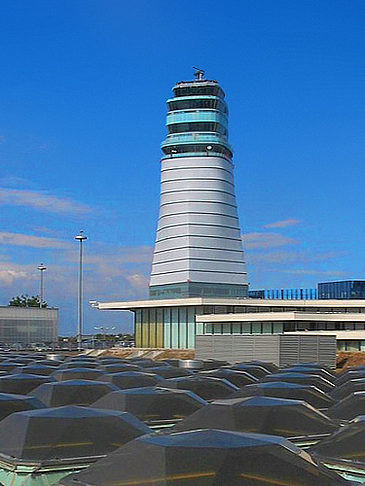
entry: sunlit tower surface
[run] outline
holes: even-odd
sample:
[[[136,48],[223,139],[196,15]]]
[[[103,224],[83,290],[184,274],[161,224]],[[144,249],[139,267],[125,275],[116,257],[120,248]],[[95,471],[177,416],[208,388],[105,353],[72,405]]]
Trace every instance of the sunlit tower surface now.
[[[217,81],[204,79],[204,72],[196,68],[194,81],[179,82],[173,87],[174,97],[168,100],[167,128],[168,134],[162,145],[160,210],[150,283],[150,299],[203,296],[220,297],[247,297],[246,274],[234,187],[232,149],[228,142],[228,112],[224,93]]]

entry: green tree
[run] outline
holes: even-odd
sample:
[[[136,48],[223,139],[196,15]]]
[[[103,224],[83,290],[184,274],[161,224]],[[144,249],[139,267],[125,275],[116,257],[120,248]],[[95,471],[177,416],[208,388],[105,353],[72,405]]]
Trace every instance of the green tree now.
[[[26,294],[22,294],[21,296],[13,297],[9,302],[9,306],[24,307],[40,307],[40,300],[39,296],[29,296]],[[43,301],[43,303],[42,307],[47,307],[47,303]]]

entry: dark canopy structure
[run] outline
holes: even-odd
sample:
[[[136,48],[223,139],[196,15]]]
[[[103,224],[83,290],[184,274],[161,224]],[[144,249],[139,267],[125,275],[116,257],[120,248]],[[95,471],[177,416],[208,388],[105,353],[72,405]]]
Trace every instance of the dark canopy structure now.
[[[306,366],[293,366],[291,367],[283,368],[278,371],[277,373],[296,373],[316,375],[322,376],[323,378],[332,383],[335,383],[336,379],[336,376],[332,373],[323,368],[319,368]]]
[[[338,379],[336,381],[336,386],[340,386],[346,382],[354,379],[358,379],[365,378],[365,369],[361,369],[359,370],[353,370],[347,371],[340,375]]]
[[[365,415],[365,392],[354,392],[328,409],[328,416],[335,419],[351,420],[360,415]]]
[[[294,486],[300,482],[300,486],[344,486],[348,483],[334,473],[318,466],[306,452],[302,451],[285,439],[277,437],[254,434],[247,434],[216,430],[200,430],[159,436],[147,435],[132,441],[77,475],[73,475],[63,479],[60,484],[66,486],[128,486],[133,485],[192,486]]]
[[[9,415],[15,412],[45,408],[45,405],[41,401],[34,397],[26,395],[0,393],[0,421]]]
[[[27,394],[40,385],[44,383],[50,383],[55,381],[54,377],[48,376],[37,375],[29,374],[24,374],[20,373],[0,377],[0,393]]]
[[[303,373],[287,373],[278,373],[269,375],[262,379],[262,383],[263,382],[284,381],[294,383],[311,385],[315,386],[325,392],[328,393],[334,389],[335,385],[326,380],[322,377],[318,375],[307,374]]]
[[[162,379],[162,377],[156,374],[139,371],[127,371],[123,372],[106,374],[101,378],[101,381],[105,381],[111,383],[115,385],[121,389],[138,388],[143,387],[150,387],[155,385],[159,383]]]
[[[224,379],[199,375],[194,375],[192,376],[167,379],[160,382],[159,386],[166,388],[189,390],[195,393],[205,400],[211,400],[228,397],[240,389],[228,381]]]
[[[69,361],[64,363],[59,366],[59,369],[63,369],[78,368],[82,367],[83,368],[97,368],[100,366],[98,362],[94,362],[77,360],[78,361]]]
[[[18,362],[12,362],[4,361],[0,363],[0,371],[10,372],[16,368],[24,366],[24,363]]]
[[[120,363],[128,363],[128,360],[116,357],[102,357],[100,358],[99,359],[99,363],[103,365],[109,364]]]
[[[225,430],[231,430],[239,432],[250,432],[277,435],[285,437],[292,437],[328,434],[336,430],[337,426],[329,418],[306,403],[301,401],[258,396],[253,397],[230,399],[216,401],[201,409],[191,415],[175,426],[175,430],[180,431],[215,428]]]
[[[310,453],[316,456],[352,461],[355,463],[361,462],[365,466],[365,443],[364,439],[365,433],[365,416],[359,416],[347,425],[339,429],[327,438],[323,439],[317,444],[310,449]]]
[[[107,364],[100,367],[100,369],[105,371],[105,373],[117,373],[127,371],[140,371],[142,370],[139,366],[131,364],[123,363],[113,363],[111,364]]]
[[[260,365],[256,364],[242,363],[237,363],[239,364],[229,365],[224,367],[227,368],[240,371],[245,371],[249,373],[251,375],[258,379],[261,379],[270,374],[271,373],[267,369]]]
[[[205,401],[190,391],[180,390],[174,390],[155,387],[145,387],[143,388],[134,388],[113,392],[99,399],[93,403],[92,407],[109,409],[129,412],[140,419],[146,421],[153,421],[170,420],[183,418],[191,414],[200,408],[206,405]]]
[[[100,381],[84,380],[69,380],[51,383],[46,383],[41,385],[31,392],[31,395],[34,396],[44,403],[49,407],[57,407],[65,405],[90,405],[103,396],[113,391],[117,391],[118,387],[110,383]]]
[[[100,380],[104,376],[105,372],[101,370],[88,368],[83,368],[79,368],[61,369],[54,371],[52,375],[57,381],[70,380],[76,380],[80,379],[89,380]]]
[[[149,358],[141,358],[135,357],[137,358],[131,358],[130,361],[131,363],[144,368],[145,367],[151,367],[157,365],[158,366],[157,362]],[[161,363],[165,364],[164,362]]]
[[[287,399],[302,400],[318,409],[331,407],[334,403],[334,400],[328,395],[314,386],[297,384],[298,383],[280,382],[268,382],[264,383],[259,383],[247,386],[233,394],[232,398],[255,396],[257,395]]]
[[[155,373],[159,375],[160,377],[168,379],[168,378],[172,378],[186,376],[190,376],[193,374],[190,370],[173,366],[169,366],[167,365],[165,366],[161,366],[148,368],[144,368],[144,370],[148,371],[150,373]]]
[[[82,407],[68,406],[64,407],[18,412],[7,417],[0,424],[0,459],[6,457],[16,459],[41,461],[58,459],[88,457],[105,455],[131,440],[150,432],[149,428],[130,414],[115,411],[91,409]]]
[[[275,364],[271,362],[262,361],[256,360],[251,360],[253,361],[244,362],[241,364],[256,365],[262,367],[268,371],[272,373],[274,373],[279,370],[279,367]],[[240,363],[235,363],[238,364]]]
[[[205,371],[198,372],[200,376],[214,377],[218,378],[222,378],[227,380],[234,385],[240,388],[257,382],[257,378],[245,371],[241,371],[224,368],[215,370]]]
[[[352,393],[360,391],[364,391],[365,393],[365,378],[361,378],[359,379],[354,379],[350,380],[335,388],[331,393],[331,397],[335,399],[336,400],[341,400],[345,398]]]
[[[20,374],[18,373],[27,374],[38,375],[47,376],[51,375],[55,370],[55,368],[51,366],[36,363],[32,363],[27,365],[16,368],[11,372],[14,374]]]

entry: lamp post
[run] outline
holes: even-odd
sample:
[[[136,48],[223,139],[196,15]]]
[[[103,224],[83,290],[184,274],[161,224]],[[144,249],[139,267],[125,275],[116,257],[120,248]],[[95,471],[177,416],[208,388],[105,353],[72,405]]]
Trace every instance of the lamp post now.
[[[43,307],[44,297],[44,282],[43,273],[47,268],[42,262],[37,268],[40,272],[40,301],[39,305],[41,309]]]
[[[87,238],[80,229],[79,235],[75,236],[75,240],[78,240],[80,244],[79,247],[79,275],[78,298],[78,323],[77,334],[78,350],[81,351],[82,347],[82,275],[83,253],[83,241],[87,239]]]

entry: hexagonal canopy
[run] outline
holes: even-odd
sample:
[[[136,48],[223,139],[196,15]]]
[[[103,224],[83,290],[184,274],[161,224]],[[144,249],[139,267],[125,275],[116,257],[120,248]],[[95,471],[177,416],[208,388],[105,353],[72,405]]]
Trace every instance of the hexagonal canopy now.
[[[245,371],[247,372],[258,379],[264,378],[265,376],[270,374],[271,373],[267,369],[262,366],[257,364],[241,363],[237,363],[237,364],[226,366],[224,367],[231,369],[241,371]]]
[[[225,430],[231,430],[239,432],[250,432],[277,435],[285,437],[292,437],[327,434],[332,432],[338,428],[329,418],[303,401],[258,396],[253,397],[230,399],[216,401],[201,409],[191,415],[175,426],[175,430],[179,431],[214,428]]]
[[[317,465],[306,452],[302,451],[285,439],[273,436],[230,432],[217,430],[199,430],[160,436],[146,435],[128,443],[110,455],[78,474],[69,476],[61,480],[60,484],[66,486],[108,486],[147,485],[152,484],[170,486],[177,485],[192,486],[294,486],[300,477],[300,486],[344,486],[348,483],[336,474]]]
[[[73,406],[18,412],[8,416],[0,424],[0,455],[2,459],[6,456],[16,459],[38,461],[96,456],[104,455],[116,449],[130,440],[150,432],[148,427],[130,414],[116,411],[102,410]]]
[[[328,409],[328,416],[335,419],[350,420],[355,418],[360,415],[365,415],[365,392],[354,392]]]
[[[154,386],[162,380],[162,377],[156,374],[139,371],[126,371],[124,372],[105,374],[101,379],[101,381],[105,381],[113,384],[122,389],[146,387]]]
[[[234,385],[240,388],[257,382],[257,378],[245,371],[241,371],[230,369],[225,368],[221,368],[216,370],[203,371],[199,372],[199,376],[206,376],[211,377],[222,378],[227,380]]]
[[[147,372],[152,373],[158,374],[161,377],[166,379],[171,378],[186,376],[190,376],[193,374],[190,370],[183,368],[179,368],[174,366],[170,366],[166,365],[166,366],[156,366],[149,368],[144,368]]]
[[[339,386],[350,380],[356,379],[365,378],[365,369],[359,369],[355,370],[356,369],[348,371],[347,371],[341,374],[336,381],[336,385]],[[0,368],[1,370],[1,366],[0,364]]]
[[[187,377],[182,377],[167,379],[160,382],[159,386],[166,388],[189,390],[195,393],[205,400],[210,400],[228,397],[240,389],[225,379],[198,375],[194,375]]]
[[[45,408],[45,405],[41,401],[34,397],[28,395],[12,394],[0,393],[0,421],[9,415],[15,412]]]
[[[153,421],[170,420],[183,418],[191,414],[200,408],[206,405],[205,401],[190,391],[180,390],[174,390],[155,387],[145,387],[143,388],[134,388],[113,392],[99,399],[92,404],[92,407],[126,411],[145,421]]]
[[[364,439],[365,433],[365,416],[359,416],[348,424],[340,428],[330,436],[322,440],[310,449],[311,454],[322,457],[335,458],[343,460],[352,461],[355,463],[359,462],[365,464],[365,443]]]
[[[118,363],[106,364],[99,367],[107,373],[117,373],[127,371],[143,371],[141,370],[143,369],[136,365],[132,364],[125,363],[121,362],[123,363]]]
[[[323,378],[332,383],[336,382],[336,377],[334,374],[323,368],[319,368],[306,366],[293,366],[291,367],[283,368],[278,371],[277,373],[294,373],[309,374],[322,376]]]
[[[100,363],[94,362],[77,360],[75,361],[69,361],[64,363],[59,366],[59,369],[63,369],[78,368],[82,367],[85,368],[98,368]]]
[[[334,404],[334,400],[328,395],[314,386],[285,382],[277,382],[273,382],[257,383],[258,384],[249,385],[238,391],[233,394],[232,398],[246,397],[251,396],[266,396],[287,399],[302,400],[316,408],[328,408]]]
[[[18,374],[12,374],[0,377],[0,393],[6,393],[21,394],[25,395],[40,385],[44,383],[50,383],[55,381],[54,377],[48,376],[36,375],[30,374],[20,373]]]
[[[334,389],[335,385],[326,380],[318,375],[309,374],[301,373],[289,373],[281,373],[273,374],[269,375],[262,379],[262,383],[263,382],[284,381],[294,383],[311,385],[315,386],[323,391],[327,393]]]
[[[13,374],[17,374],[22,373],[36,375],[48,376],[52,374],[55,370],[55,368],[51,366],[44,365],[36,363],[32,363],[27,365],[16,368],[12,371]]]
[[[105,372],[101,370],[89,368],[85,368],[79,367],[81,368],[74,368],[53,370],[52,376],[58,381],[69,380],[76,380],[80,379],[91,380],[100,380],[104,376]]]
[[[358,379],[353,379],[346,382],[341,385],[336,387],[331,393],[331,397],[335,399],[336,400],[341,400],[345,398],[352,393],[360,391],[365,391],[365,378],[360,378]]]
[[[57,407],[67,405],[90,405],[98,399],[107,394],[113,391],[117,391],[118,387],[110,383],[100,381],[84,380],[68,380],[52,383],[44,383],[32,391],[30,395],[34,396],[44,403],[49,407]]]

